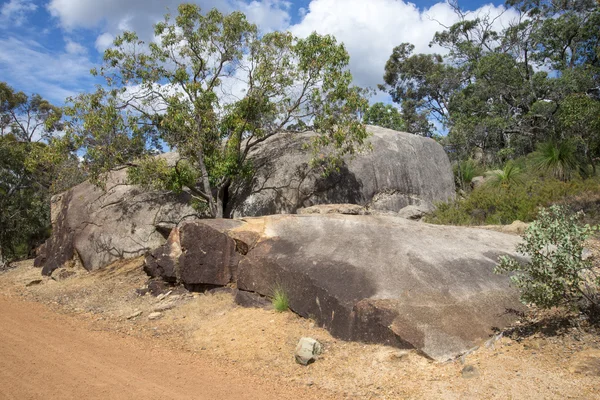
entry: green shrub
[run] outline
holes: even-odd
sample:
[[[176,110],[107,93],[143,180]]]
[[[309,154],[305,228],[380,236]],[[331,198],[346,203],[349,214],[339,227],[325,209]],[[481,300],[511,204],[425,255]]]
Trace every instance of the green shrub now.
[[[280,287],[276,287],[274,291],[273,296],[272,303],[276,311],[283,312],[287,311],[289,308],[289,299],[287,295],[284,290]]]
[[[470,184],[473,178],[481,174],[481,171],[477,163],[473,160],[470,159],[456,164],[453,169],[454,174],[455,178],[455,182],[456,186],[464,190],[468,190],[470,188]]]
[[[495,271],[497,273],[512,273],[511,280],[521,290],[521,300],[527,304],[534,304],[543,308],[566,306],[581,310],[598,307],[600,303],[598,292],[600,285],[600,276],[595,272],[590,259],[584,259],[584,241],[599,228],[582,224],[583,213],[569,213],[565,207],[555,205],[547,209],[542,208],[537,217],[523,235],[523,242],[517,246],[517,252],[530,258],[529,262],[524,263],[507,256],[500,257],[500,262]]]
[[[555,177],[553,171],[542,171],[537,168],[537,160],[535,154],[512,161],[504,167],[501,173],[497,172],[489,178],[489,184],[481,185],[461,198],[446,204],[438,204],[436,211],[425,218],[426,222],[438,224],[467,225],[498,224],[509,224],[516,220],[527,222],[534,220],[540,207],[547,207],[556,203],[567,205],[573,204],[573,208],[586,210],[591,222],[600,221],[600,178],[596,176],[585,179],[577,177],[569,181],[563,181]]]
[[[501,171],[493,171],[490,176],[486,183],[491,186],[501,187],[506,188],[517,186],[523,184],[522,176],[522,172],[520,168],[509,162]]]
[[[565,181],[570,180],[581,168],[581,164],[575,143],[571,141],[566,140],[558,143],[552,141],[539,144],[537,150],[534,154],[535,163],[537,168],[545,171],[549,171],[558,179]]]

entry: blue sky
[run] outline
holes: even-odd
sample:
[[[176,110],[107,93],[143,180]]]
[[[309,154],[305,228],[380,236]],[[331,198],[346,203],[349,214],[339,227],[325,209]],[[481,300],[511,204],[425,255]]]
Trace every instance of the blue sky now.
[[[66,97],[91,90],[96,82],[89,74],[89,70],[100,63],[102,51],[110,44],[112,38],[124,30],[135,30],[143,39],[151,39],[152,24],[161,19],[168,9],[174,11],[181,1],[169,0],[1,0],[0,5],[0,81],[6,81],[16,89],[29,93],[38,93],[61,106]],[[290,30],[298,36],[305,36],[314,31],[324,34],[333,34],[346,45],[351,57],[351,68],[357,85],[375,87],[382,79],[384,65],[394,46],[406,41],[415,44],[417,52],[441,51],[427,46],[440,23],[448,25],[457,20],[447,3],[428,0],[411,3],[395,0],[194,0],[205,10],[216,7],[223,11],[241,10],[264,31],[279,30]],[[505,11],[501,2],[491,3],[472,0],[460,3],[462,7],[477,13],[504,14],[497,21],[498,27],[504,26],[515,16],[512,10]],[[377,94],[373,100],[388,100],[384,94]]]

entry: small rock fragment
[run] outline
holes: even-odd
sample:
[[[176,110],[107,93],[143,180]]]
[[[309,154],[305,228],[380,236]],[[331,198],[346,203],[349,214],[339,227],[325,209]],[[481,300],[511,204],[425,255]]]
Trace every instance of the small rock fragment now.
[[[273,309],[272,303],[267,299],[255,293],[244,291],[240,291],[238,290],[235,295],[234,302],[242,307],[251,308]]]
[[[137,317],[141,315],[142,313],[142,311],[137,311],[127,317],[127,319],[132,319]]]
[[[37,280],[33,280],[26,284],[26,287],[29,287],[39,285],[44,281],[40,279]]]
[[[153,311],[158,312],[163,312],[171,309],[175,307],[176,306],[176,302],[175,301],[171,301],[169,302],[155,307]]]
[[[157,296],[161,295],[169,287],[168,284],[161,280],[152,280],[147,284],[148,289],[152,295]]]
[[[322,345],[316,340],[312,338],[304,337],[299,340],[299,341],[296,347],[295,354],[295,361],[302,365],[307,365],[317,360],[322,351]]]
[[[154,312],[148,315],[148,317],[149,320],[154,320],[158,319],[162,317],[162,313],[160,312]]]
[[[471,365],[467,365],[462,369],[461,373],[463,378],[468,379],[474,378],[479,376],[479,372],[477,368],[475,366]]]
[[[68,269],[63,267],[53,271],[51,275],[51,278],[56,281],[61,281],[67,279],[76,275],[76,272],[70,269]]]

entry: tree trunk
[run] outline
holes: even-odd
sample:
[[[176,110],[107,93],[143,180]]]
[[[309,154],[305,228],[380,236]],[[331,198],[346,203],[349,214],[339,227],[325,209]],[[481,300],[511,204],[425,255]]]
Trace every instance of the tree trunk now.
[[[222,200],[218,197],[217,196],[216,202],[216,206],[215,211],[214,218],[223,218],[224,214],[223,204]]]
[[[216,201],[216,209],[215,218],[224,218],[224,212],[227,205],[227,197],[230,184],[228,178],[224,183],[219,186],[217,190]]]
[[[211,216],[218,218],[217,214],[219,213],[217,205],[216,205],[212,195],[212,189],[209,178],[206,166],[204,162],[203,151],[201,147],[197,153],[198,161],[200,168],[202,176],[203,191],[208,198],[209,208],[211,212]],[[220,213],[222,216],[222,209]]]

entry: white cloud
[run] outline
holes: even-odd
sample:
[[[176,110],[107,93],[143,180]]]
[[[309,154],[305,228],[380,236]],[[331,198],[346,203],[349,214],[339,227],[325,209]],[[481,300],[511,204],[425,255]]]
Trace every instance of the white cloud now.
[[[395,46],[407,41],[414,44],[416,53],[425,53],[442,52],[443,49],[428,46],[435,32],[443,29],[440,23],[448,26],[459,20],[448,3],[438,3],[427,9],[421,11],[414,4],[396,0],[312,0],[303,20],[290,28],[298,36],[304,37],[315,31],[321,34],[333,34],[339,41],[344,43],[351,57],[351,69],[358,85],[372,87],[382,82],[385,64]],[[503,12],[504,8],[490,5],[481,7],[476,13],[489,11],[493,16]],[[514,13],[507,12],[495,23],[500,24],[514,17]]]
[[[65,98],[88,88],[90,76],[89,71],[92,66],[85,55],[66,52],[58,53],[49,51],[37,42],[13,37],[0,38],[0,74],[5,80],[18,83],[14,88],[29,93],[39,93],[58,105],[62,105]]]
[[[111,46],[114,40],[114,36],[111,34],[107,32],[104,33],[98,36],[95,42],[95,47],[98,52],[102,53],[108,48]]]
[[[0,11],[0,21],[5,27],[10,25],[17,26],[21,26],[25,21],[28,14],[35,11],[38,6],[34,4],[32,0],[11,0],[1,6]]]
[[[263,32],[285,29],[290,29],[294,34],[304,37],[315,31],[324,34],[333,34],[346,45],[351,57],[351,68],[357,85],[374,87],[383,80],[384,66],[393,48],[403,42],[409,42],[415,44],[415,52],[444,52],[439,48],[430,48],[429,44],[435,32],[443,29],[440,23],[448,26],[457,21],[458,17],[447,3],[440,2],[423,11],[413,4],[402,0],[312,0],[307,7],[294,11],[289,0],[194,0],[205,12],[214,7],[224,12],[230,12],[237,9],[246,13],[250,21],[257,23]],[[175,15],[179,0],[49,0],[47,9],[57,20],[60,27],[67,32],[74,29],[101,29],[93,45],[101,53],[112,44],[113,38],[124,30],[135,30],[144,41],[155,40],[152,25],[161,20],[167,11]],[[77,55],[87,71],[89,64],[75,43],[67,43],[66,52],[62,57],[73,60]],[[485,5],[474,13],[489,12],[493,17],[505,11],[502,6]],[[508,11],[494,23],[498,28],[516,15],[513,11]],[[244,85],[232,78],[230,91],[238,94]],[[298,24],[290,26],[292,12],[297,12],[302,19]],[[11,0],[10,4],[33,4],[26,0]],[[79,71],[80,65],[73,65],[74,70]],[[375,98],[382,99],[384,95],[380,94]],[[63,67],[61,71],[69,72]]]
[[[289,12],[291,5],[291,3],[287,1],[277,0],[264,0],[260,1],[252,1],[248,3],[241,1],[237,1],[234,6],[246,14],[248,20],[258,25],[259,28],[264,32],[288,29],[291,20]]]
[[[49,13],[58,19],[61,27],[66,30],[71,30],[77,28],[96,28],[101,26],[106,33],[116,35],[125,30],[132,30],[145,40],[151,40],[153,31],[153,25],[157,22],[161,21],[166,13],[176,14],[178,6],[182,0],[91,0],[50,0],[47,6]],[[290,18],[287,10],[292,6],[290,2],[283,0],[197,0],[195,1],[205,12],[215,7],[223,12],[230,12],[236,9],[244,11],[247,15],[250,21],[261,25],[262,29],[268,30],[281,29],[288,26]]]
[[[65,49],[67,53],[72,55],[85,54],[87,53],[87,49],[82,45],[69,39],[66,39],[66,42]]]

